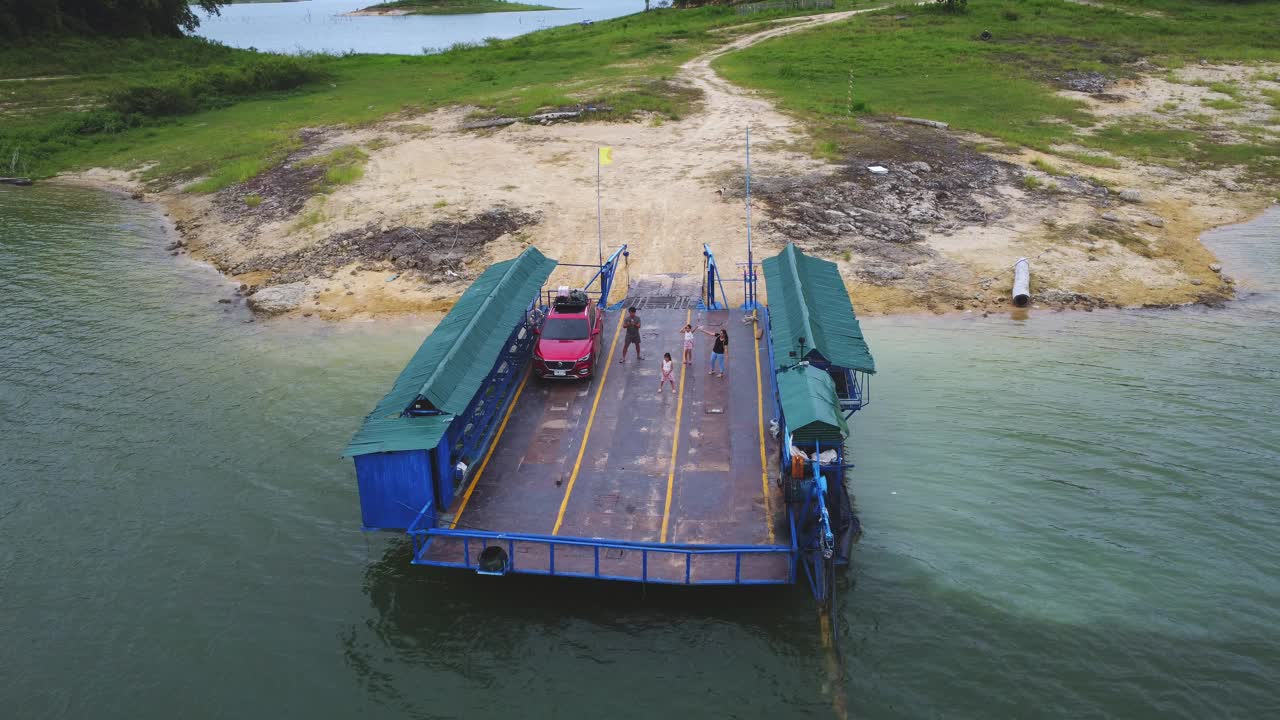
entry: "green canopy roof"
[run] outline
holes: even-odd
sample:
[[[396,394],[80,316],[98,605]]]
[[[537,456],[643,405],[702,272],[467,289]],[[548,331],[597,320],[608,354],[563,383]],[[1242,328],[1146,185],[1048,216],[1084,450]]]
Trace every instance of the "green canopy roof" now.
[[[772,340],[777,360],[780,365],[788,364],[792,350],[797,352],[797,359],[811,359],[816,353],[832,365],[871,373],[875,372],[874,362],[863,336],[846,288],[835,263],[806,255],[789,243],[780,254],[762,261],[766,281]],[[799,358],[799,342],[802,336],[805,340],[805,358]]]
[[[455,416],[465,410],[496,363],[512,331],[557,264],[531,246],[518,257],[492,265],[469,287],[442,321],[423,343],[397,379],[392,389],[371,412],[344,452],[345,456],[401,450],[434,448]],[[409,418],[400,414],[421,396],[444,414]]]
[[[829,373],[809,365],[803,365],[778,373],[777,377],[779,394],[787,426],[795,440],[806,442],[840,443],[849,436],[848,427],[840,408],[833,380]]]

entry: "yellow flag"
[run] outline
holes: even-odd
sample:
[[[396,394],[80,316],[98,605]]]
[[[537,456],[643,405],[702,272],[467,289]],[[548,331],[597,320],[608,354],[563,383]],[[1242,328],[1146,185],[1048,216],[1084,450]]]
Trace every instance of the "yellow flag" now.
[[[611,165],[613,162],[613,147],[599,147],[599,164],[604,165]]]

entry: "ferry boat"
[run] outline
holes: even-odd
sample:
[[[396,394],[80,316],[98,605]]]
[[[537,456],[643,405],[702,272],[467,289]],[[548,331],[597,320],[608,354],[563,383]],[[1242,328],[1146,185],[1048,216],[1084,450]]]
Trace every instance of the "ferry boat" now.
[[[853,462],[846,448],[852,415],[868,404],[874,364],[837,266],[789,245],[774,257],[743,263],[730,279],[722,276],[711,248],[704,246],[701,272],[630,278],[626,245],[595,266],[561,264],[532,247],[483,271],[425,341],[346,447],[345,455],[354,459],[364,529],[407,533],[412,541],[412,564],[468,570],[493,577],[519,574],[677,585],[806,585],[820,603],[831,604],[835,573],[848,563],[860,527],[848,489]],[[591,277],[579,287],[600,315],[599,354],[590,378],[571,383],[535,376],[532,357],[541,324],[554,309],[553,274],[574,271]],[[726,377],[706,373],[711,338],[699,333],[692,366],[681,363],[682,325],[729,332]],[[640,318],[644,360],[619,363],[625,310],[635,307]],[[657,394],[661,354],[670,351],[676,363],[676,393]],[[724,283],[741,286],[740,303],[728,304]],[[767,303],[758,293],[762,273]]]

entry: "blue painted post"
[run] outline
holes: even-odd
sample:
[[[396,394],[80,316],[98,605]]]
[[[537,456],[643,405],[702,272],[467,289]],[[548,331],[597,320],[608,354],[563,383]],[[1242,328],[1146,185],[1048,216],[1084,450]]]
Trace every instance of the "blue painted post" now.
[[[715,309],[716,305],[715,296],[715,268],[714,259],[709,252],[704,251],[706,259],[707,276],[706,281],[707,292],[706,301],[708,309]]]
[[[598,578],[600,574],[600,563],[599,554],[600,546],[595,544],[594,548],[594,575]]]

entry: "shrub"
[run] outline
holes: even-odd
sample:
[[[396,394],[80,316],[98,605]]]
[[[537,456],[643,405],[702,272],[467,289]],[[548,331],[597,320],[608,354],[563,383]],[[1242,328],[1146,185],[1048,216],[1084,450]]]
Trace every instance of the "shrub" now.
[[[186,88],[174,85],[141,85],[128,87],[109,96],[106,106],[111,110],[122,115],[138,115],[146,117],[158,117],[191,113],[197,109],[194,99]]]
[[[185,74],[165,84],[147,84],[130,86],[108,95],[107,109],[125,116],[136,115],[147,119],[186,114],[227,105],[237,99],[264,92],[291,90],[325,76],[315,63],[289,57],[270,56],[255,59],[243,65],[226,67],[213,67]]]

